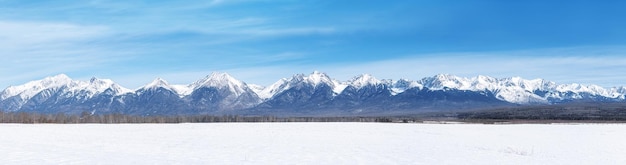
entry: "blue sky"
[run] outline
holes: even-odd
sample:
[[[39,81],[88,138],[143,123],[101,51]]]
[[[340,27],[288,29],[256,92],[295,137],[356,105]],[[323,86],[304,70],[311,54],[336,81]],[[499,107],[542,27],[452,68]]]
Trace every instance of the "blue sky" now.
[[[0,0],[0,53],[3,62],[0,66],[1,87],[16,85],[48,76],[64,73],[76,79],[88,80],[91,76],[112,79],[128,88],[136,88],[159,76],[173,83],[186,85],[215,71],[227,72],[239,79],[251,83],[268,85],[283,77],[320,70],[339,80],[346,80],[361,73],[370,73],[379,78],[406,78],[415,80],[441,73],[445,73],[468,77],[486,75],[500,78],[518,76],[529,79],[542,78],[560,83],[596,84],[607,87],[626,85],[626,12],[623,8],[626,2],[618,1],[515,1],[352,1],[282,0],[142,1],[70,0],[37,1]]]

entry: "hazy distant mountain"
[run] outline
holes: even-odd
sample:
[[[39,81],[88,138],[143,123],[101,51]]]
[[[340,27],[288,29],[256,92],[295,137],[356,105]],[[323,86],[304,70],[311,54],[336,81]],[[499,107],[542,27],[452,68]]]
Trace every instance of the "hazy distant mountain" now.
[[[292,115],[347,115],[396,114],[432,111],[474,109],[505,106],[555,104],[580,101],[589,102],[625,102],[626,87],[603,88],[597,85],[559,84],[541,79],[527,80],[517,77],[499,79],[486,76],[466,78],[443,74],[427,77],[417,81],[405,79],[395,80],[380,80],[368,74],[359,75],[348,81],[338,81],[321,72],[316,71],[308,75],[297,74],[289,78],[284,78],[267,87],[246,83],[236,79],[226,73],[213,73],[191,84],[185,85],[171,85],[165,80],[158,78],[138,89],[132,90],[122,87],[111,80],[93,78],[89,81],[81,81],[73,80],[63,74],[29,82],[23,85],[8,87],[0,93],[0,110],[12,112],[19,111],[50,113],[119,113],[139,115],[227,114]]]

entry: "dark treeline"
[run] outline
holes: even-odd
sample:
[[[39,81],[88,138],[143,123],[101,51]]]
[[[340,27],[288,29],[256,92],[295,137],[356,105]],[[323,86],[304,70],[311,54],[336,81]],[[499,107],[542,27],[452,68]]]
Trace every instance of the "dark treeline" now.
[[[578,120],[576,121],[585,120],[616,121],[626,121],[626,103],[568,103],[570,104],[554,105],[528,106],[516,107],[510,107],[487,110],[480,111],[464,112],[457,114],[457,118],[465,120],[468,119],[489,119],[512,120]]]
[[[134,116],[119,114],[114,114],[92,115],[86,112],[79,115],[53,114],[45,114],[21,112],[0,112],[0,123],[57,123],[61,124],[72,123],[147,123],[203,123],[226,122],[405,122],[414,121],[414,119],[394,117],[284,117],[262,116],[250,116],[228,115],[219,116],[205,115],[177,116]]]
[[[27,112],[0,112],[0,123],[202,123],[225,122],[403,122],[408,123],[434,120],[471,122],[485,120],[493,120],[512,121],[516,120],[549,121],[557,120],[566,121],[626,121],[626,103],[566,103],[568,104],[507,107],[483,110],[466,111],[456,112],[439,112],[423,113],[418,115],[402,116],[362,117],[286,117],[264,116],[218,115],[192,115],[170,116],[141,116],[118,114],[99,114],[93,115],[89,112],[85,112],[76,115],[62,114],[47,114]]]

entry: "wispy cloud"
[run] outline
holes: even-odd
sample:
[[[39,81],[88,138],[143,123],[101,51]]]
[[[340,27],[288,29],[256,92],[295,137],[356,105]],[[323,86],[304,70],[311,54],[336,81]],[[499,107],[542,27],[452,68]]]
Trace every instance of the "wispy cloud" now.
[[[90,45],[89,42],[105,36],[109,33],[106,27],[96,26],[87,26],[65,23],[43,22],[30,22],[0,21],[0,50],[4,63],[0,67],[0,77],[9,82],[23,82],[34,77],[41,77],[60,73],[64,73],[92,67],[105,63],[114,59],[115,54],[101,54],[102,49],[96,46]]]
[[[239,38],[239,41],[243,41],[251,39],[257,39],[271,37],[282,37],[308,35],[325,35],[335,33],[339,31],[337,28],[328,26],[299,26],[287,25],[271,18],[257,17],[247,17],[249,18],[233,19],[209,19],[195,25],[185,25],[168,27],[164,27],[157,29],[143,29],[140,31],[131,32],[135,34],[146,35],[183,32],[193,32],[201,35],[205,35],[219,37],[214,39],[223,40],[232,40],[234,38]]]
[[[607,87],[620,86],[626,85],[626,72],[620,72],[626,69],[626,58],[622,58],[626,50],[622,47],[584,47],[580,48],[564,48],[493,52],[446,53],[417,55],[394,59],[363,63],[342,63],[307,65],[279,65],[262,67],[233,69],[228,71],[236,75],[241,75],[242,79],[250,82],[267,85],[280,78],[289,76],[296,73],[307,73],[317,70],[323,71],[340,80],[347,80],[361,73],[369,73],[379,78],[392,79],[406,78],[415,80],[443,73],[467,77],[471,77],[479,75],[485,75],[500,78],[519,76],[529,79],[541,78],[559,83],[572,83],[595,84]]]
[[[297,58],[302,54],[289,50],[260,50],[248,51],[243,48],[227,48],[242,42],[259,41],[268,38],[309,35],[327,34],[336,31],[336,28],[316,26],[296,26],[285,24],[272,17],[262,16],[239,16],[215,14],[208,9],[225,5],[243,3],[248,1],[226,1],[216,0],[203,3],[171,2],[161,2],[154,4],[147,4],[136,2],[114,2],[94,0],[89,2],[66,5],[59,3],[26,3],[8,8],[1,8],[15,12],[23,13],[23,16],[1,14],[14,20],[0,20],[0,52],[7,63],[0,67],[0,76],[4,80],[0,85],[13,85],[37,78],[60,73],[79,76],[89,76],[123,74],[131,69],[138,75],[153,70],[157,72],[165,70],[179,70],[188,66],[167,65],[156,68],[145,65],[162,63],[158,61],[149,62],[145,59],[169,59],[176,55],[180,57],[193,56],[187,60],[176,59],[182,63],[186,62],[207,61],[202,63],[188,65],[212,65],[214,69],[247,65],[258,65]],[[55,13],[61,17],[71,13],[88,13],[84,15],[72,15],[73,21],[65,21],[52,15],[49,20],[29,19],[29,14],[42,15]],[[203,60],[222,57],[221,61]],[[115,68],[127,69],[126,72]],[[201,66],[189,66],[196,69]],[[182,52],[177,50],[188,50],[188,52]],[[204,14],[208,17],[197,17]],[[132,63],[143,63],[136,66]]]
[[[603,86],[625,85],[624,74],[617,71],[625,69],[624,48],[589,47],[532,49],[538,47],[596,45],[619,43],[619,34],[603,36],[601,32],[616,30],[601,28],[571,39],[572,34],[552,35],[553,31],[534,33],[540,30],[518,26],[518,22],[511,22],[511,26],[487,26],[482,22],[468,21],[463,9],[468,5],[452,7],[445,3],[409,1],[384,3],[366,2],[355,5],[351,2],[337,1],[282,1],[248,0],[172,1],[124,1],[90,0],[70,4],[62,1],[0,1],[0,53],[5,64],[0,67],[1,87],[60,73],[84,79],[94,76],[113,79],[129,87],[138,87],[156,77],[162,77],[176,83],[189,83],[213,71],[226,71],[248,82],[266,85],[296,73],[308,73],[314,70],[324,71],[342,81],[361,73],[370,73],[380,78],[403,78],[416,79],[440,73],[448,73],[466,77],[481,74],[498,77],[521,76],[527,78],[543,78],[564,83],[596,83]],[[472,18],[493,22],[507,22],[499,17],[490,19],[491,14],[477,12]],[[505,49],[529,49],[514,51],[492,52]],[[520,24],[529,25],[535,23],[520,19]],[[578,28],[583,31],[601,26]],[[614,25],[612,19],[608,19],[609,24],[598,25]],[[528,17],[528,21],[542,18]],[[405,20],[406,15],[416,19]],[[432,7],[443,9],[433,11]],[[445,52],[450,50],[462,53]],[[521,33],[534,35],[517,35]]]
[[[626,52],[622,47],[584,47],[580,48],[563,48],[492,52],[443,53],[437,54],[424,54],[386,60],[363,63],[298,64],[289,64],[281,63],[264,66],[227,68],[209,68],[197,70],[186,70],[175,72],[156,73],[130,76],[122,78],[120,83],[133,87],[139,87],[155,77],[161,77],[169,80],[173,83],[184,84],[195,81],[215,71],[227,72],[248,83],[264,85],[269,85],[281,78],[286,78],[299,73],[310,73],[315,70],[326,72],[332,77],[342,81],[348,80],[359,74],[366,73],[371,74],[381,79],[396,79],[403,78],[415,80],[440,74],[452,74],[465,77],[471,77],[483,75],[501,78],[520,76],[527,79],[541,78],[559,83],[571,83],[594,84],[606,87],[621,86],[626,85],[626,72],[620,72],[626,69],[626,60],[621,54]]]
[[[33,46],[38,46],[54,44],[63,44],[69,42],[74,42],[86,39],[90,39],[96,37],[101,36],[107,33],[107,29],[105,27],[95,26],[82,26],[73,24],[59,23],[33,22],[0,21],[0,30],[1,46],[3,49],[14,48],[29,48]]]

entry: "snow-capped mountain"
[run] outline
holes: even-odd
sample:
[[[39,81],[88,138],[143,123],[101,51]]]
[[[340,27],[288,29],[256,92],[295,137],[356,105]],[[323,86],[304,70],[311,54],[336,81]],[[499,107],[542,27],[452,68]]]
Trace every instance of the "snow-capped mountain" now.
[[[99,79],[94,77],[90,79],[89,83],[78,81],[80,85],[76,88],[73,89],[74,92],[85,91],[89,93],[91,98],[92,97],[97,94],[100,94],[106,92],[112,92],[109,94],[116,95],[121,95],[134,92],[131,90],[123,87],[113,81],[109,79]]]
[[[171,91],[176,91],[167,81],[160,78],[156,78],[151,82],[142,87],[135,91],[138,91],[136,92],[152,91],[160,89],[163,89]]]
[[[451,75],[446,75],[442,74],[437,76],[422,79],[419,83],[432,90],[440,90],[446,88],[475,91],[488,91],[494,93],[498,99],[509,102],[519,104],[552,103],[563,101],[567,101],[592,98],[599,99],[620,99],[625,93],[614,90],[617,88],[607,89],[594,85],[566,84],[559,84],[541,79],[526,80],[519,77],[515,77],[499,79],[485,76],[479,76],[471,78],[464,78]]]
[[[26,100],[46,89],[54,88],[58,88],[62,86],[70,84],[72,80],[66,75],[62,74],[54,76],[45,78],[41,80],[36,81],[32,81],[22,85],[16,86],[11,86],[5,89],[0,96],[0,100],[4,100],[11,97],[19,97]]]
[[[355,77],[351,80],[349,80],[347,84],[358,89],[371,85],[379,85],[384,83],[371,75],[367,74],[363,74],[356,77]]]
[[[266,99],[268,99],[272,97],[277,93],[279,93],[285,90],[286,89],[288,89],[289,81],[291,81],[285,78],[282,78],[282,79],[267,87],[262,87],[259,85],[255,85],[257,90],[255,90],[255,93],[261,98],[265,100]]]
[[[62,74],[54,76],[48,77],[41,80],[29,82],[23,85],[9,87],[1,93],[0,102],[0,108],[6,110],[13,111],[18,110],[31,102],[30,104],[36,100],[54,100],[58,103],[63,100],[73,99],[84,102],[101,94],[116,96],[128,93],[132,93],[132,90],[122,87],[111,80],[107,79],[101,79],[93,78],[89,81],[79,81],[73,80],[66,75]]]
[[[307,76],[303,74],[297,74],[288,79],[284,78],[279,80],[273,84],[261,90],[257,93],[260,97],[264,99],[268,99],[287,90],[294,88],[300,88],[303,86],[309,86],[313,88],[317,88],[322,86],[326,86],[332,89],[336,93],[340,93],[347,85],[340,83],[340,82],[330,78],[329,76],[324,73],[318,71],[314,71],[314,72]]]
[[[267,98],[260,106],[265,109],[311,109],[311,108],[315,109],[326,104],[336,95],[335,91],[339,88],[341,88],[341,84],[337,81],[332,79],[324,73],[316,71],[309,75],[297,74],[288,79],[282,79],[262,91],[261,95]]]
[[[204,107],[198,109],[215,111],[220,110],[229,110],[249,108],[258,104],[262,101],[255,92],[245,83],[232,77],[226,73],[219,73],[215,72],[208,76],[189,85],[192,92],[184,98],[189,102],[197,107]],[[210,108],[203,108],[205,107],[212,107]]]
[[[344,108],[347,107],[362,107],[359,109],[355,110],[361,112],[365,109],[382,109],[387,108],[382,106],[393,105],[393,100],[391,86],[392,81],[385,80],[385,81],[377,79],[369,74],[362,74],[351,79],[344,83],[343,89],[337,91],[337,96],[333,100],[332,105]]]
[[[420,89],[424,88],[423,84],[418,83],[417,81],[413,81],[406,79],[398,79],[400,80],[392,81],[387,81],[388,85],[389,83],[391,87],[391,91],[392,95],[396,95],[405,91],[405,90],[415,88]]]
[[[108,79],[93,78],[88,81],[73,80],[64,74],[49,77],[17,86],[11,86],[0,92],[0,109],[4,111],[31,111],[47,113],[79,113],[85,111],[100,113],[122,113],[142,115],[162,115],[219,113],[252,114],[280,113],[311,114],[320,113],[333,114],[342,113],[357,114],[455,109],[468,109],[486,107],[537,104],[556,104],[575,101],[596,102],[623,102],[626,98],[626,87],[605,88],[595,85],[561,84],[541,79],[528,80],[519,77],[497,78],[482,76],[467,78],[444,74],[423,78],[417,81],[406,79],[393,80],[387,79],[378,79],[368,74],[363,74],[346,81],[337,81],[324,73],[316,71],[308,75],[297,74],[289,78],[284,78],[266,87],[247,83],[238,80],[226,73],[213,73],[190,84],[170,84],[165,80],[159,78],[135,90],[125,88]]]
[[[234,78],[228,74],[226,73],[221,73],[215,72],[208,76],[191,84],[190,87],[194,90],[205,87],[214,87],[220,89],[226,89],[232,93],[233,97],[237,97],[242,95],[246,93],[253,93],[246,83],[243,82]]]

